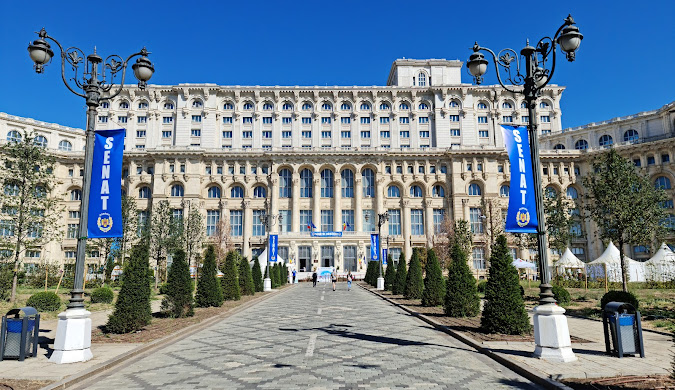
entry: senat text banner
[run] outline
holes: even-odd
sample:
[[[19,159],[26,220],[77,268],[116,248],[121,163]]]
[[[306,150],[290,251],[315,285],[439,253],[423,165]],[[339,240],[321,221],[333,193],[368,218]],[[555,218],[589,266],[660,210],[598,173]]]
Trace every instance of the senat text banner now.
[[[121,202],[121,184],[125,129],[96,131],[95,136],[94,152],[91,176],[88,217],[88,238],[98,238],[121,237],[123,233]]]
[[[538,220],[536,212],[536,203],[529,140],[526,126],[508,126],[502,125],[506,148],[509,156],[511,176],[507,217],[505,227],[505,232],[520,233],[537,233]]]

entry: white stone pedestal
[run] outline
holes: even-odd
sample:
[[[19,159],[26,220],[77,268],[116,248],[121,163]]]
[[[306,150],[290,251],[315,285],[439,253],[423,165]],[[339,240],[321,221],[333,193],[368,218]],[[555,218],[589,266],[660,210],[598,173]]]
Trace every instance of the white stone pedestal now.
[[[59,313],[53,353],[48,361],[59,364],[82,362],[88,361],[94,357],[91,351],[91,325],[90,312],[81,307],[77,309],[68,309],[64,312]]]
[[[264,278],[264,287],[263,291],[268,292],[268,291],[272,291],[271,280],[270,278]]]
[[[546,360],[554,362],[570,362],[578,360],[572,350],[567,320],[564,314],[566,310],[555,304],[546,304],[537,306],[533,309],[534,315],[534,329],[535,347],[534,356]]]
[[[377,285],[376,289],[382,291],[384,290],[384,278],[382,277],[378,277],[377,281]]]

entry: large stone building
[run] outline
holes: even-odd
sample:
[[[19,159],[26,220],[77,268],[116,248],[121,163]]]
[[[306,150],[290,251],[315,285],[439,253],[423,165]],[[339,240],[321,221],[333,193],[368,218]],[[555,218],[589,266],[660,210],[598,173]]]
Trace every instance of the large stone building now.
[[[486,251],[495,218],[498,224],[506,210],[510,172],[499,124],[526,124],[530,119],[521,97],[496,86],[476,86],[460,82],[460,61],[403,59],[393,62],[386,86],[322,87],[221,86],[210,84],[151,85],[144,92],[132,87],[99,109],[97,129],[127,128],[122,185],[127,194],[135,198],[143,220],[158,201],[167,200],[178,217],[189,207],[198,207],[205,219],[207,240],[214,235],[221,219],[228,221],[232,243],[246,256],[255,256],[263,250],[268,233],[279,234],[280,256],[292,261],[300,271],[328,265],[340,266],[340,270],[363,271],[370,254],[370,234],[377,231],[377,214],[387,212],[390,220],[381,226],[383,244],[397,259],[401,252],[410,257],[412,247],[432,245],[445,219],[467,219],[476,235],[471,265],[479,271],[486,268]],[[661,109],[573,129],[562,129],[560,103],[563,87],[547,86],[537,104],[537,119],[542,137],[542,171],[545,185],[581,201],[581,180],[593,155],[612,143],[637,161],[656,179],[664,176],[669,190],[675,170],[669,163],[673,157],[675,106],[671,103]],[[62,261],[74,258],[84,145],[82,131],[0,113],[0,129],[8,140],[25,130],[35,130],[58,158],[59,194],[64,194],[66,239],[29,254],[28,262],[41,260]],[[572,241],[573,251],[581,258],[591,259],[602,251],[590,222],[574,226],[579,236]],[[267,228],[259,217],[267,213],[280,216]],[[529,258],[529,252],[513,247],[514,255]]]

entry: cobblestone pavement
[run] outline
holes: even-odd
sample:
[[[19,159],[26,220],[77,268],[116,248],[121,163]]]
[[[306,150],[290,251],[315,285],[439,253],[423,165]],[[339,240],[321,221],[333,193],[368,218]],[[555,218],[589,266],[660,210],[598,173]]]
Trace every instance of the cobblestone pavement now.
[[[147,357],[132,361],[93,383],[82,384],[87,389],[294,389],[451,389],[537,388],[531,382],[356,286],[348,292],[345,283],[340,283],[335,293],[328,284],[320,284],[314,289],[310,283],[302,283],[275,296],[236,314],[198,333],[166,347]]]

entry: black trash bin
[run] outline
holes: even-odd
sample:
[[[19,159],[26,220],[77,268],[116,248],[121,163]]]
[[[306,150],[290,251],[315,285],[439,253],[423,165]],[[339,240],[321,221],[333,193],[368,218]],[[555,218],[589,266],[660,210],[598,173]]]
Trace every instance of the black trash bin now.
[[[7,358],[23,361],[28,356],[33,357],[37,356],[39,333],[39,324],[40,316],[35,308],[31,307],[25,307],[18,309],[13,309],[7,312],[2,318],[0,329],[0,361]]]
[[[616,354],[620,359],[625,355],[635,355],[639,353],[640,357],[644,358],[644,349],[640,313],[630,304],[622,302],[608,302],[603,310],[603,322],[606,350],[608,354]]]

